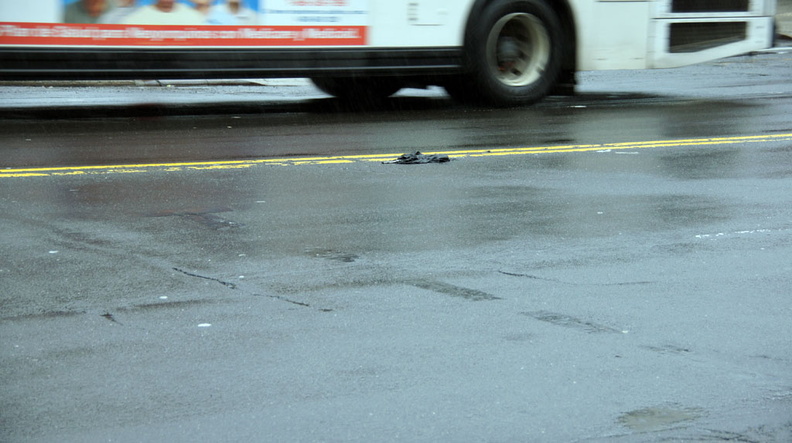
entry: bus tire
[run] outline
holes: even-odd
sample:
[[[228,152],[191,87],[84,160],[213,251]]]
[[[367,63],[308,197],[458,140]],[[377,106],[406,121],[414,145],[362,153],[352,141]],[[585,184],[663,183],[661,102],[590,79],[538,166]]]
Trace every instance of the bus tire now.
[[[516,106],[534,103],[545,97],[554,86],[561,70],[564,46],[561,26],[555,13],[543,0],[494,0],[484,8],[481,18],[471,25],[466,37],[466,72],[459,78],[450,81],[446,88],[453,97],[495,106]]]
[[[402,87],[401,83],[395,78],[381,77],[317,77],[311,79],[315,86],[323,92],[345,101],[352,102],[376,102],[381,101],[399,91]]]

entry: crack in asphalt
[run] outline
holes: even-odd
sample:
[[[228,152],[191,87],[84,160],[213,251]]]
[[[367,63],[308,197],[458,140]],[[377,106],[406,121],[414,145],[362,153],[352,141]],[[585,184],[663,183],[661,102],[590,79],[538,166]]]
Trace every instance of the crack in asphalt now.
[[[191,273],[175,267],[174,266],[173,270],[188,276],[217,282],[233,290],[238,288],[236,284],[228,282],[212,277],[203,276],[198,274]]]
[[[114,318],[113,314],[112,314],[108,312],[106,313],[101,315],[101,316],[114,323],[121,324],[123,323],[121,323]]]
[[[252,294],[254,296],[261,297],[265,297],[282,301],[292,304],[304,307],[313,308],[310,304],[293,300],[282,296],[276,295]],[[324,308],[315,308],[322,312],[332,312],[334,309]]]
[[[185,271],[174,267],[173,270],[188,276],[217,282],[227,287],[232,290],[236,290],[239,289],[238,285],[217,278],[205,276]],[[314,308],[310,304],[290,299],[279,295],[263,294],[254,294],[251,296],[261,297],[265,297],[286,302],[292,304],[309,308]],[[315,308],[322,312],[332,312],[332,309],[322,308]]]
[[[567,285],[584,286],[621,286],[644,285],[656,283],[651,281],[622,282],[612,283],[588,283],[570,282],[557,279],[547,278],[529,274],[515,273],[498,270],[497,272],[504,275],[526,278],[537,280],[559,283]]]

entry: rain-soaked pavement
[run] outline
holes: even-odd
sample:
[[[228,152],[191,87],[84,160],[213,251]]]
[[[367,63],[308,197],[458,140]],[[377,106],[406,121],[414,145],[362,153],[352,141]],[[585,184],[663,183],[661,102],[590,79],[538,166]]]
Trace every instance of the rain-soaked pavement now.
[[[792,86],[789,71],[792,53],[781,51],[670,71],[583,73],[580,97],[555,97],[529,109],[496,110],[455,106],[437,91],[409,93],[391,102],[387,111],[350,110],[298,83],[266,88],[256,85],[98,86],[94,87],[10,85],[0,87],[0,229],[0,441],[515,441],[791,441],[792,435]],[[420,165],[385,164],[381,161],[412,151],[448,153],[451,163]]]

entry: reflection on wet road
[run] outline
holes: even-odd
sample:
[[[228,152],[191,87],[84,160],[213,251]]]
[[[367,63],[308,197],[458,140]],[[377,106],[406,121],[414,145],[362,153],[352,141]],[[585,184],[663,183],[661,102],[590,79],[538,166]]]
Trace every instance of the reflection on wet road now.
[[[415,152],[453,152],[541,147],[572,146],[785,134],[792,133],[787,105],[792,96],[788,73],[790,53],[730,59],[719,63],[675,70],[580,73],[579,95],[572,97],[552,97],[536,106],[518,109],[469,108],[454,104],[441,92],[398,96],[377,110],[345,109],[335,101],[300,87],[273,90],[259,86],[195,87],[142,89],[135,87],[63,88],[68,99],[59,104],[58,88],[0,87],[0,144],[3,169],[229,162],[266,159],[329,158],[363,156],[387,156]],[[99,99],[106,105],[78,105],[74,95]],[[193,104],[170,104],[184,97],[201,100]],[[298,98],[283,100],[287,93]]]
[[[242,169],[260,165],[269,166],[285,166],[347,164],[357,162],[387,162],[400,154],[379,154],[371,155],[281,158],[239,161],[225,161],[181,163],[145,164],[67,167],[33,168],[8,168],[0,171],[0,178],[57,176],[94,174],[122,174],[152,172],[176,172],[193,170]],[[677,140],[576,145],[565,145],[546,147],[530,147],[506,149],[488,149],[443,151],[429,152],[425,154],[447,155],[453,159],[472,157],[507,156],[516,155],[585,152],[606,152],[658,148],[701,147],[711,147],[728,145],[792,141],[792,133],[786,134]]]

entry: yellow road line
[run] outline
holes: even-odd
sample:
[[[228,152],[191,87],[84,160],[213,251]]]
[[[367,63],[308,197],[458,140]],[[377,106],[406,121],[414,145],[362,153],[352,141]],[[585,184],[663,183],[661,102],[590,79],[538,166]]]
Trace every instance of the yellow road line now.
[[[39,177],[81,175],[136,173],[159,171],[168,172],[194,170],[236,169],[248,168],[259,165],[287,166],[304,165],[345,164],[360,162],[379,162],[391,160],[402,154],[393,154],[326,156],[229,161],[159,163],[96,166],[0,169],[0,178]],[[669,140],[611,143],[492,149],[443,151],[427,152],[426,154],[447,155],[452,158],[500,156],[515,155],[619,150],[636,149],[689,147],[705,147],[732,144],[761,143],[792,141],[792,133],[786,134]]]

